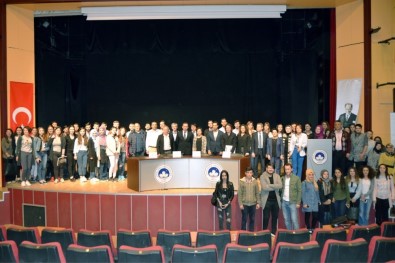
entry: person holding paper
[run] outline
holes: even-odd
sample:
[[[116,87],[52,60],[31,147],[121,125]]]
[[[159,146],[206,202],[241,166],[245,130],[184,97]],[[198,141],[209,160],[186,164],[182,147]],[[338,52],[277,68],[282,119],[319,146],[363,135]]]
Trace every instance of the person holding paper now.
[[[237,139],[236,135],[232,132],[232,125],[228,123],[225,127],[225,133],[223,137],[222,138],[222,145],[224,145],[225,149],[225,151],[228,151],[232,153],[236,150],[237,143]]]

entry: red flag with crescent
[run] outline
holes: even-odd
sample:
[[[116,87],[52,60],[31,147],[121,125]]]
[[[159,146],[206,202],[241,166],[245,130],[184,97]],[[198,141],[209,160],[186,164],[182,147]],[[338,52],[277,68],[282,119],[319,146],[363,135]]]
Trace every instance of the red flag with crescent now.
[[[26,126],[33,127],[35,122],[34,117],[35,117],[34,106],[34,94],[33,83],[28,83],[14,82],[10,81],[10,93],[9,100],[10,104],[8,116],[10,122],[10,126],[14,131],[17,126]]]

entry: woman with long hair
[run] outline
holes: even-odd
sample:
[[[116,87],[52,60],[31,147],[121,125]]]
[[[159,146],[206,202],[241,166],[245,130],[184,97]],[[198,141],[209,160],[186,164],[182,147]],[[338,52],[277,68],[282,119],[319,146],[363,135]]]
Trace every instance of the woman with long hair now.
[[[51,182],[55,181],[54,180],[54,169],[53,164],[51,160],[51,155],[49,151],[48,154],[48,159],[51,161],[47,162],[46,177],[46,179],[51,179]],[[54,132],[54,127],[51,125],[50,124],[47,128],[47,134],[48,142],[53,138],[55,137]],[[49,145],[48,146],[49,148]]]
[[[370,209],[372,201],[372,195],[374,187],[375,181],[374,183],[373,173],[373,169],[368,166],[364,166],[362,170],[362,177],[360,180],[361,189],[361,193],[359,207],[359,217],[358,224],[363,226],[364,225],[368,225],[369,223],[369,219]]]
[[[15,152],[14,156],[16,157],[17,156],[16,151],[17,146],[17,142],[22,135],[23,132],[22,127],[17,127],[15,130],[13,144],[14,142],[14,147],[13,147]],[[22,175],[22,169],[20,159],[16,160],[16,164],[17,168],[16,175],[16,179],[14,179],[18,182],[21,181]]]
[[[21,185],[22,187],[26,186],[30,186],[29,178],[34,158],[33,143],[33,138],[30,136],[31,128],[27,126],[23,128],[23,135],[19,136],[18,138],[16,150],[16,158],[17,162],[20,161],[22,168],[22,175],[21,177],[22,181]]]
[[[70,125],[69,129],[68,130],[68,135],[64,136],[66,143],[65,150],[67,161],[67,172],[71,182],[75,182],[74,174],[75,176],[76,164],[76,160],[74,154],[75,143],[76,139],[75,130],[73,125]]]
[[[355,207],[359,209],[359,199],[361,195],[362,191],[360,184],[359,176],[357,171],[355,167],[350,167],[348,171],[348,175],[346,177],[346,182],[348,187],[350,198],[350,206],[349,210],[351,207]],[[356,215],[352,219],[356,221],[358,220],[358,214],[354,214]]]
[[[40,152],[41,144],[41,140],[39,136],[38,135],[38,129],[35,127],[33,127],[31,131],[31,136],[33,140],[33,148],[35,159],[33,162],[31,172],[32,180],[34,181],[38,181],[37,177],[38,173],[38,168],[39,164],[41,161],[41,159],[38,154]]]
[[[207,153],[207,141],[206,136],[203,135],[203,133],[202,128],[198,127],[196,131],[197,135],[193,137],[192,150],[195,151],[200,151],[202,155]]]
[[[307,146],[307,135],[302,132],[302,128],[301,124],[297,124],[295,128],[295,132],[291,137],[290,147],[289,151],[293,152],[292,153],[292,162],[293,170],[298,177],[302,179],[302,172],[303,162],[305,158],[306,154],[305,150]]]
[[[310,123],[306,123],[305,126],[304,134],[305,133],[307,135],[308,139],[314,139],[314,134],[311,129],[312,127]]]
[[[8,128],[5,132],[5,136],[3,137],[1,142],[2,152],[3,164],[5,164],[5,174],[6,182],[10,182],[14,180],[16,175],[16,170],[15,155],[13,137],[13,133],[12,129]]]
[[[234,188],[233,183],[229,181],[229,172],[223,169],[220,173],[220,181],[216,182],[215,194],[217,198],[217,212],[219,225],[219,229],[222,230],[224,229],[223,222],[225,217],[226,223],[226,229],[231,230],[231,203],[234,197]]]
[[[120,151],[119,156],[117,173],[118,177],[118,180],[121,181],[125,180],[125,174],[124,176],[125,170],[126,160],[127,142],[128,140],[126,136],[126,131],[125,127],[121,127],[119,130],[118,140],[119,142]]]
[[[242,124],[240,127],[240,131],[238,135],[237,136],[237,144],[236,153],[241,154],[245,156],[247,156],[250,154],[251,150],[251,136],[249,136],[246,125]]]
[[[51,161],[53,169],[54,169],[54,179],[55,177],[54,183],[56,184],[59,182],[64,182],[63,175],[63,169],[64,163],[60,162],[59,159],[62,158],[60,159],[66,158],[65,153],[65,146],[66,142],[64,137],[62,135],[62,131],[61,127],[56,127],[54,133],[49,140],[48,145],[50,152],[49,157]]]
[[[379,226],[383,222],[388,221],[388,209],[394,204],[395,200],[395,196],[393,176],[390,176],[388,172],[388,167],[384,164],[380,164],[376,177],[374,186],[372,199],[373,203],[373,207],[375,210],[376,222]]]
[[[120,150],[118,138],[116,135],[117,131],[116,127],[112,127],[107,137],[106,138],[106,155],[108,156],[110,164],[109,171],[109,180],[113,182],[116,181],[116,176],[117,172],[118,162]]]
[[[333,191],[333,197],[332,201],[334,210],[334,217],[337,218],[346,214],[346,208],[348,208],[350,203],[350,198],[349,189],[346,182],[341,170],[342,169],[336,168],[334,172],[334,177],[332,185]]]
[[[321,177],[318,181],[317,183],[319,191],[320,202],[319,211],[319,216],[321,224],[321,226],[324,225],[330,224],[332,219],[332,206],[333,194],[332,183],[329,174],[328,170],[322,170],[321,173]]]
[[[48,144],[48,138],[43,127],[39,127],[38,130],[38,137],[40,138],[41,142],[41,146],[38,152],[37,151],[37,156],[38,158],[39,156],[40,160],[38,163],[37,170],[37,175],[39,183],[42,184],[46,183],[45,177],[47,164],[48,156],[48,149],[49,151]]]
[[[319,208],[318,206],[320,202],[318,185],[315,180],[314,173],[313,169],[306,169],[306,178],[302,184],[302,204],[303,202],[302,210],[305,215],[305,223],[307,228],[311,232],[315,229],[318,219],[318,214]],[[310,218],[312,219],[310,223]]]
[[[80,182],[85,182],[87,181],[86,176],[87,169],[88,147],[88,138],[86,135],[85,128],[80,128],[78,138],[75,140],[73,154],[74,152],[74,160],[77,160],[78,172],[78,173],[80,177]]]

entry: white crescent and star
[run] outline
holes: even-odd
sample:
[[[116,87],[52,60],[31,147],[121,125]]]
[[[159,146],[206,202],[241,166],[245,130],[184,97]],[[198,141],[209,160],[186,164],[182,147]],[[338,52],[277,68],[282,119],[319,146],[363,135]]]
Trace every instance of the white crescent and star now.
[[[26,124],[30,123],[32,119],[32,114],[30,110],[25,107],[19,107],[15,109],[12,113],[12,120],[15,122],[13,123],[17,123],[16,118],[18,114],[23,113],[27,115],[28,117],[28,122]]]

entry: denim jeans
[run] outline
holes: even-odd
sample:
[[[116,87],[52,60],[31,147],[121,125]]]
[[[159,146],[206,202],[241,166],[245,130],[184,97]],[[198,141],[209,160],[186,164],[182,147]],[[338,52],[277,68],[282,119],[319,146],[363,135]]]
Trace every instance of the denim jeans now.
[[[39,181],[44,180],[45,180],[46,168],[47,164],[47,160],[48,156],[46,152],[38,152],[38,155],[41,160],[37,167],[37,176]]]
[[[85,176],[87,171],[87,151],[78,151],[77,155],[78,173],[81,176]]]
[[[102,180],[107,180],[108,178],[108,163],[100,163],[99,179]]]
[[[339,218],[337,217],[344,216],[346,213],[346,199],[342,200],[337,200],[333,203],[334,213],[334,218]]]
[[[282,207],[283,215],[286,227],[289,230],[294,230],[299,229],[298,215],[298,211],[296,207],[296,204],[292,203],[283,200],[282,205]]]
[[[229,230],[231,230],[231,219],[232,211],[231,204],[230,204],[224,209],[223,209],[218,206],[217,207],[217,212],[219,225],[219,229],[221,230],[225,229],[223,227],[223,221],[225,216],[226,220],[226,228]]]
[[[368,225],[369,223],[369,219],[371,203],[372,203],[371,199],[366,199],[366,202],[362,201],[360,201],[359,206],[359,219],[358,224],[362,226]]]
[[[30,179],[30,174],[34,160],[33,159],[33,154],[28,152],[21,151],[20,156],[20,161],[22,168],[22,181],[25,181]]]
[[[117,174],[118,178],[120,176],[124,176],[126,161],[126,152],[121,152],[119,156],[118,163],[118,167]]]
[[[276,173],[280,175],[281,168],[281,164],[282,162],[280,158],[281,157],[271,157],[270,162],[273,167],[274,165],[275,170],[275,174]]]
[[[254,232],[255,228],[254,227],[255,219],[255,215],[256,205],[249,206],[245,205],[244,204],[244,209],[240,212],[242,212],[242,217],[241,230],[246,230],[247,219],[249,218],[249,225],[248,230],[252,232]]]
[[[302,173],[303,163],[305,156],[300,156],[300,154],[297,150],[297,148],[296,147],[293,151],[292,156],[292,164],[293,170],[295,174],[296,175],[300,178],[302,177]]]

